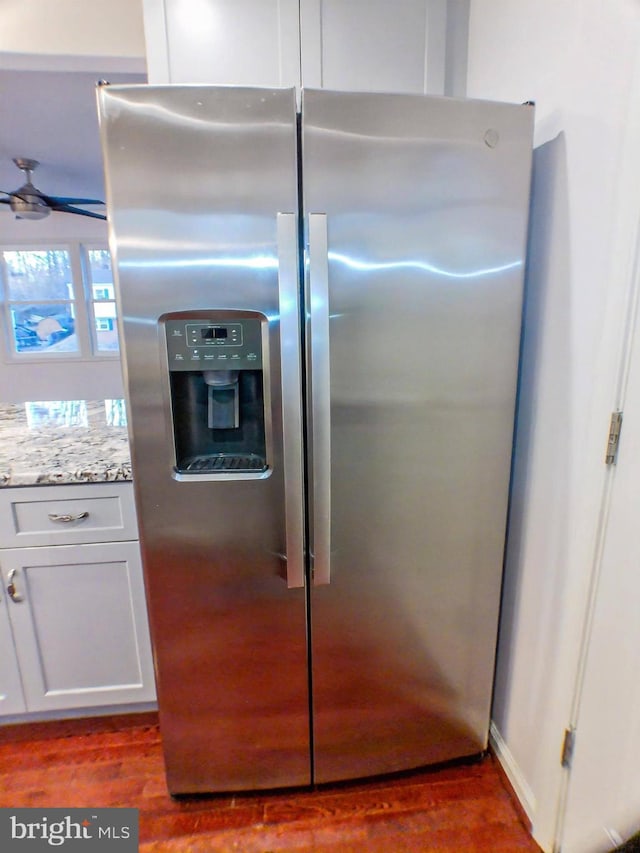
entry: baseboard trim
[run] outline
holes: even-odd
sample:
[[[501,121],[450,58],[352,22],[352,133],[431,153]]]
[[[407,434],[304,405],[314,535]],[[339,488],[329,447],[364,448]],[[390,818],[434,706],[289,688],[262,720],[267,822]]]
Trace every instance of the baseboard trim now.
[[[154,726],[158,726],[158,715],[156,710],[150,710],[142,704],[135,712],[123,712],[121,708],[112,709],[109,713],[95,714],[95,709],[85,709],[85,716],[58,718],[38,719],[35,714],[31,719],[25,715],[25,719],[13,721],[7,724],[0,722],[0,744],[29,740],[42,740],[72,736],[77,736],[112,731],[119,731],[130,728]]]
[[[532,827],[536,811],[536,800],[509,748],[500,733],[493,720],[490,725],[490,733],[489,738],[491,747],[512,789],[515,796],[521,807],[528,822]]]

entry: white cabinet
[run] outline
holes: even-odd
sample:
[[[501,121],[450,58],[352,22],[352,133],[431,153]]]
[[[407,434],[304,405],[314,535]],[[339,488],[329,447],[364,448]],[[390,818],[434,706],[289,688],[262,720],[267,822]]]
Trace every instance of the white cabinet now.
[[[0,696],[6,683],[6,698],[0,705],[0,714],[52,711],[149,702],[155,699],[152,657],[147,621],[139,547],[134,538],[136,529],[131,483],[4,489],[0,494],[0,561],[4,594],[0,616],[0,630],[6,659],[0,672]]]
[[[149,83],[195,83],[307,87],[349,90],[463,95],[465,86],[469,0],[290,0],[143,0]]]
[[[124,482],[97,484],[6,488],[0,491],[0,548],[48,545],[71,544],[136,540],[138,536],[132,485]]]
[[[150,83],[199,83],[283,87],[299,85],[300,65],[298,0],[143,0],[148,77]]]
[[[24,713],[26,709],[19,669],[15,653],[12,633],[9,622],[9,617],[6,606],[5,596],[0,601],[0,715],[17,714]]]
[[[300,0],[301,37],[301,75],[303,86],[342,90],[442,94],[444,90],[447,8],[447,0],[349,0]]]

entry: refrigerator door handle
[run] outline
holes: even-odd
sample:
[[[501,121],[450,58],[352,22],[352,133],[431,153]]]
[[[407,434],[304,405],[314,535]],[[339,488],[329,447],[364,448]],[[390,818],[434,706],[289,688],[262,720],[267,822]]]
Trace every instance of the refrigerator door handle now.
[[[308,216],[308,269],[310,314],[311,366],[312,463],[313,578],[314,586],[330,584],[331,506],[331,466],[329,309],[328,249],[327,214],[315,213]]]
[[[283,435],[283,463],[284,473],[287,583],[288,588],[304,587],[304,497],[302,435],[301,373],[299,291],[298,230],[297,215],[292,213],[277,213],[278,274],[281,360],[281,387]]]

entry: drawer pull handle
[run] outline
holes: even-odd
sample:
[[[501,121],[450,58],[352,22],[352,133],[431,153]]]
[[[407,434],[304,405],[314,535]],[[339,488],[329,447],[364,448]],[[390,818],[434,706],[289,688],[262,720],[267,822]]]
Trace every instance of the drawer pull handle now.
[[[48,517],[52,522],[67,523],[83,520],[89,517],[89,511],[84,511],[76,514],[65,514],[49,513]]]
[[[16,569],[11,569],[8,574],[8,579],[7,592],[13,602],[18,603],[23,601],[24,599],[22,595],[18,593],[14,580],[16,573]]]

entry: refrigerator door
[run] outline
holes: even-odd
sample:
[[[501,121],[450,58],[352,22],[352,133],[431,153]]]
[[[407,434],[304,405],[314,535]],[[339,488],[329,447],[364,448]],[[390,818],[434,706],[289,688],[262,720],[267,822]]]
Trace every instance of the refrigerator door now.
[[[171,793],[261,788],[310,783],[306,610],[303,568],[299,368],[296,110],[294,90],[191,87],[103,86],[99,92],[111,240],[116,263],[124,342],[134,476],[156,666],[161,728]],[[217,451],[241,436],[244,455]],[[184,450],[199,443],[209,450],[199,457]],[[257,452],[247,452],[246,443],[253,437]]]
[[[420,97],[304,91],[302,116],[306,271],[308,305],[311,519],[314,584],[311,593],[314,760],[316,782],[401,770],[483,751],[487,743],[500,591],[517,374],[530,173],[533,114],[531,107]]]

